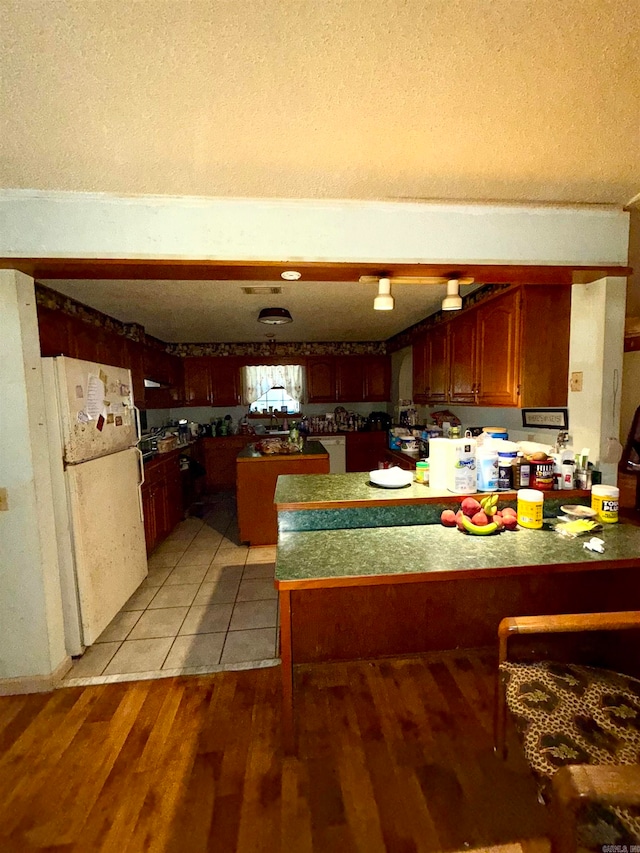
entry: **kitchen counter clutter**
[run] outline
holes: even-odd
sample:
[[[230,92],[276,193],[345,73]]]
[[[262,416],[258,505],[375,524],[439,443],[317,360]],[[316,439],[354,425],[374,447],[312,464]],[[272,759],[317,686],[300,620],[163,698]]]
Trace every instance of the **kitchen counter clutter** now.
[[[293,664],[325,661],[376,658],[449,649],[491,646],[496,642],[498,624],[504,616],[618,610],[640,607],[640,527],[608,523],[598,535],[606,542],[603,555],[583,549],[584,538],[565,539],[551,530],[548,520],[540,530],[519,529],[486,536],[472,536],[439,524],[441,508],[459,503],[461,497],[414,483],[402,489],[373,488],[366,474],[279,478],[275,496],[279,527],[275,577],[280,600],[285,746],[293,750]],[[567,491],[545,493],[544,517],[556,516],[562,503],[589,503],[589,491]],[[516,505],[516,492],[500,492],[500,507]]]

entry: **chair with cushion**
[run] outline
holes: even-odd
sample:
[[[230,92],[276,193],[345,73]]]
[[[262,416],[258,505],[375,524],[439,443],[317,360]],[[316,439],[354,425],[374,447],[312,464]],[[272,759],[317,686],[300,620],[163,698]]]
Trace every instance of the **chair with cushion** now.
[[[499,674],[496,710],[496,751],[506,756],[506,707],[512,717],[527,760],[538,779],[542,798],[549,804],[552,816],[552,850],[561,853],[582,849],[602,851],[604,845],[631,845],[640,843],[640,680],[605,669],[547,661],[520,663],[508,659],[508,639],[514,635],[640,629],[640,612],[625,612],[504,618],[499,627]]]

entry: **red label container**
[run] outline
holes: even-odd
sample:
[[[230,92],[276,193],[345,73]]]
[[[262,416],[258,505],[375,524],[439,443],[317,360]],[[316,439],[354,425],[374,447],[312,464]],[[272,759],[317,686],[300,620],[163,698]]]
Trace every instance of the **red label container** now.
[[[553,490],[554,482],[554,460],[549,460],[542,462],[531,461],[530,485],[529,483],[530,488],[545,491]]]

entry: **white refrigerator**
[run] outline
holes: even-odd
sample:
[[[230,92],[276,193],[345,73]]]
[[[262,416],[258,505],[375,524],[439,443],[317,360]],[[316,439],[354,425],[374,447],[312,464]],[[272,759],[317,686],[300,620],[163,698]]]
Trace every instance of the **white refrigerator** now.
[[[77,655],[94,642],[148,574],[140,487],[144,479],[141,455],[137,446],[139,439],[139,415],[133,404],[130,370],[61,356],[42,359],[58,553],[62,592],[67,654]]]

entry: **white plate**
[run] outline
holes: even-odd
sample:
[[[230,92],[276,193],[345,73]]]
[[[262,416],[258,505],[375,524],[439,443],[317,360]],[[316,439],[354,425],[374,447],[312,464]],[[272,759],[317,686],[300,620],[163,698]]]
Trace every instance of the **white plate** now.
[[[400,488],[405,487],[413,482],[414,476],[414,472],[401,469],[397,467],[387,469],[378,469],[369,472],[370,480],[375,485],[386,488]]]
[[[564,505],[560,507],[561,510],[564,515],[572,519],[589,519],[593,518],[597,515],[597,511],[587,506],[575,504],[577,505]]]

